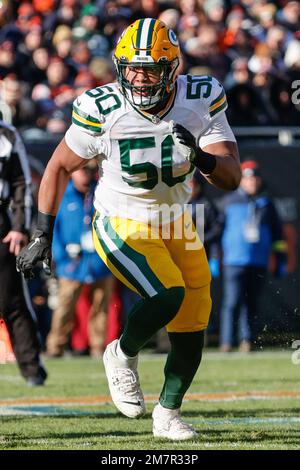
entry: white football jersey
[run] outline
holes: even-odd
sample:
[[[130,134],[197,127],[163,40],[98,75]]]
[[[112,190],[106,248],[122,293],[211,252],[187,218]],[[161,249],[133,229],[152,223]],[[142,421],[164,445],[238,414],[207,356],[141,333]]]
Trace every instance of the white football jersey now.
[[[72,124],[66,134],[66,144],[82,158],[97,158],[101,174],[95,194],[94,206],[102,215],[119,216],[144,222],[159,224],[180,217],[190,197],[191,189],[189,184],[193,171],[193,166],[179,153],[174,144],[169,125],[171,120],[184,126],[194,135],[202,148],[208,144],[224,140],[235,141],[234,137],[228,125],[224,112],[227,107],[224,89],[215,78],[207,76],[178,76],[172,98],[164,110],[155,115],[136,109],[124,97],[116,82],[87,91],[77,98],[73,105]]]

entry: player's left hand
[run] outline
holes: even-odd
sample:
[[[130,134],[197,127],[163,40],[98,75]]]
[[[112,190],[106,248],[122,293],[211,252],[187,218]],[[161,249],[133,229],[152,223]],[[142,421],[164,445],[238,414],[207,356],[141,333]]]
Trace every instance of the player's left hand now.
[[[196,155],[197,146],[195,136],[194,138],[193,134],[180,124],[173,122],[175,121],[170,121],[169,125],[175,145],[180,153],[188,160],[192,162]]]
[[[33,269],[38,262],[43,262],[44,270],[46,270],[47,274],[51,274],[51,261],[52,257],[51,252],[51,242],[45,233],[40,230],[36,230],[33,235],[30,243],[25,247],[21,251],[16,260],[16,265],[17,271],[22,272],[25,278],[29,278],[29,279],[34,277]]]

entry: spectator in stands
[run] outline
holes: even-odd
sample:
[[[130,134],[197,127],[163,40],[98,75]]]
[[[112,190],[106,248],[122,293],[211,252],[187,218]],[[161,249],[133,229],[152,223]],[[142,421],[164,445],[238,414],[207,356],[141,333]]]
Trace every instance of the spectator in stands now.
[[[33,124],[35,117],[35,108],[34,103],[25,96],[25,89],[23,84],[13,75],[8,75],[0,84],[0,97],[1,109],[3,109],[3,113],[9,122],[18,127],[28,127]]]
[[[245,57],[249,58],[253,52],[254,46],[254,42],[248,30],[241,28],[236,32],[233,44],[225,51],[230,60],[234,60],[241,57]]]
[[[257,325],[259,314],[259,301],[266,275],[272,247],[277,242],[282,240],[281,224],[273,203],[264,190],[263,182],[257,162],[250,159],[242,163],[242,179],[239,189],[223,198],[222,203],[225,220],[222,242],[223,254],[224,294],[220,322],[220,349],[224,352],[229,352],[235,344],[235,328],[238,323],[238,337],[241,351],[248,352],[257,340]]]
[[[50,116],[48,120],[46,125],[46,129],[49,134],[64,134],[66,131],[68,127],[68,119],[66,115],[63,112],[59,110],[55,110]]]
[[[250,73],[248,67],[248,62],[247,58],[243,57],[241,57],[234,60],[231,65],[231,69],[227,75],[224,84],[227,90],[228,89],[232,88],[234,85],[244,83],[248,83],[250,80]]]
[[[97,84],[97,86],[101,86],[107,83],[109,83],[115,80],[115,68],[113,68],[113,66],[112,62],[107,59],[103,58],[93,58],[90,64],[89,69],[89,70]]]
[[[257,89],[249,83],[241,83],[234,86],[228,91],[227,96],[229,104],[228,119],[231,125],[240,126],[256,126],[270,123],[271,118],[268,113],[268,111]]]
[[[223,29],[223,24],[225,16],[225,1],[223,0],[206,0],[203,5],[204,11],[210,24],[213,24],[217,31],[219,31]]]
[[[79,96],[86,91],[95,88],[95,87],[100,85],[99,81],[96,80],[90,71],[86,70],[87,71],[82,71],[78,73],[75,79],[74,84],[74,97]],[[104,83],[108,83],[110,82],[106,82]]]
[[[82,6],[80,13],[79,20],[75,22],[73,30],[73,35],[76,40],[83,40],[88,42],[98,31],[98,20],[99,22],[98,16],[101,10],[96,6],[89,3]]]
[[[223,51],[227,51],[227,49],[231,47],[236,43],[236,39],[238,32],[242,29],[242,25],[245,18],[245,13],[242,9],[238,8],[239,9],[234,9],[227,15],[225,23],[225,29],[222,34],[220,38],[221,47]]]
[[[283,4],[283,8],[277,12],[277,19],[278,23],[285,27],[289,30],[295,32],[299,32],[300,28],[300,5],[299,1],[288,1],[280,3]]]
[[[11,15],[11,6],[9,2],[7,1],[2,1],[0,4],[0,28],[1,28],[6,24],[9,22]]]
[[[32,27],[25,37],[24,42],[20,43],[19,47],[19,51],[23,54],[24,54],[27,59],[27,63],[31,55],[37,48],[41,47],[42,43],[43,36],[42,35],[42,28],[40,24],[36,24],[32,26]]]
[[[214,27],[209,25],[199,27],[198,37],[189,39],[186,43],[185,51],[186,51],[187,66],[189,67],[199,65],[209,66],[211,68],[213,75],[223,81],[224,78],[229,69],[229,60],[220,50],[218,42],[218,35]]]
[[[265,38],[267,32],[273,27],[274,27],[275,23],[276,6],[275,5],[271,3],[267,3],[266,5],[263,5],[259,12],[258,18],[257,19],[260,26],[261,26],[260,31],[260,37],[259,39],[263,41]]]
[[[79,40],[73,44],[71,51],[71,57],[70,62],[73,67],[76,71],[77,73],[88,69],[88,64],[90,63],[91,57],[91,53],[85,40]]]
[[[77,20],[79,11],[79,2],[76,0],[60,0],[59,4],[55,4],[55,8],[52,9],[52,13],[47,15],[43,19],[43,28],[45,32],[44,36],[47,41],[51,41],[52,35],[53,33],[59,25],[66,25],[72,27],[75,21]]]
[[[50,59],[48,50],[43,47],[36,47],[29,53],[24,53],[24,67],[21,74],[22,80],[29,85],[30,91],[36,84],[40,84],[46,81],[47,76],[46,73],[49,63]]]
[[[47,85],[43,84],[36,84],[33,89],[31,97],[36,106],[38,116],[35,123],[36,127],[43,129],[46,127],[50,114],[55,111],[56,107],[54,100],[51,97],[51,93],[50,89]]]
[[[44,47],[41,47],[32,52],[32,65],[29,65],[29,67],[32,67],[31,74],[31,81],[35,79],[35,83],[37,83],[46,82],[47,78],[47,74],[46,74],[50,61],[50,55],[48,49]]]
[[[173,31],[177,31],[180,15],[178,11],[174,8],[170,8],[170,9],[165,10],[159,15],[158,19],[159,19],[165,23],[169,28],[175,30]]]
[[[99,258],[94,248],[92,238],[93,194],[95,187],[95,167],[92,162],[90,165],[73,173],[60,207],[56,220],[53,243],[53,253],[56,269],[56,274],[59,280],[58,305],[53,313],[51,329],[47,339],[47,354],[52,357],[59,357],[63,355],[65,350],[68,345],[69,339],[74,323],[75,306],[80,294],[83,285],[90,285],[92,304],[89,314],[89,328],[90,354],[95,357],[102,354],[105,342],[108,306],[110,299],[113,281],[109,271]]]
[[[21,75],[22,63],[20,60],[20,56],[17,54],[17,50],[16,45],[12,39],[5,39],[0,45],[0,79],[3,79],[12,74],[17,77]]]
[[[70,27],[62,24],[57,27],[54,33],[52,41],[54,47],[56,52],[57,56],[64,60],[68,58],[70,55],[72,47],[72,32]]]
[[[70,79],[69,70],[67,66],[61,58],[55,56],[50,59],[50,62],[46,72],[47,76],[47,84],[51,91],[51,95],[54,99],[61,91],[65,86],[70,84]]]
[[[40,25],[42,21],[40,17],[37,13],[34,7],[31,3],[27,2],[23,2],[19,7],[17,13],[18,17],[17,15],[16,25],[19,30],[23,35],[24,38],[30,31],[32,27],[36,25]]]

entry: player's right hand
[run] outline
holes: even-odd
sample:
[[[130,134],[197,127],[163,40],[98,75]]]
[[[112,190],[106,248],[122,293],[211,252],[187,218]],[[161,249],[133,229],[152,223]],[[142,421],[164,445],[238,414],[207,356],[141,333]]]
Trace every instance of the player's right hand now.
[[[179,151],[181,155],[185,157],[188,160],[192,162],[195,156],[197,149],[196,140],[192,133],[183,126],[178,123],[174,123],[174,121],[170,121],[169,126],[173,139],[175,145]]]
[[[16,265],[17,271],[22,272],[25,278],[33,278],[34,275],[32,270],[38,262],[42,261],[44,266],[47,270],[50,275],[51,271],[51,261],[52,257],[51,252],[51,242],[44,232],[40,230],[36,230],[33,235],[30,243],[25,247],[21,251],[16,260]]]

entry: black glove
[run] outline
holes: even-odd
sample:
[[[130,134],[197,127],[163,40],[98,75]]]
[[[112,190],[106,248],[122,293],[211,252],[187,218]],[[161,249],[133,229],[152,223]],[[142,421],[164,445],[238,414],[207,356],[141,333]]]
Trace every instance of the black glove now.
[[[197,148],[196,141],[195,137],[185,128],[181,125],[172,121],[170,123],[170,128],[173,138],[175,145],[178,149],[181,154],[187,159],[191,161],[195,158],[196,148]]]
[[[20,254],[16,257],[16,265],[17,271],[22,272],[25,278],[33,278],[34,276],[32,269],[39,261],[43,261],[43,267],[47,274],[51,274],[51,261],[52,257],[51,250],[51,241],[46,234],[42,231],[37,229],[34,233],[29,244],[21,250]]]
[[[169,122],[170,128],[173,138],[175,145],[181,154],[201,171],[205,174],[210,174],[214,169],[216,165],[216,160],[215,156],[208,153],[202,151],[201,148],[197,146],[196,140],[194,136],[191,132],[181,125],[172,121]]]

